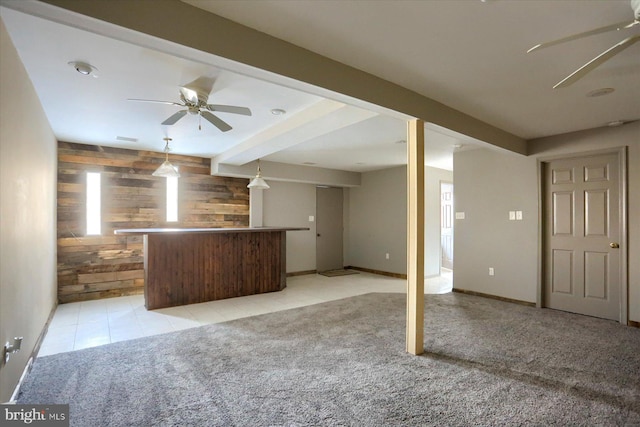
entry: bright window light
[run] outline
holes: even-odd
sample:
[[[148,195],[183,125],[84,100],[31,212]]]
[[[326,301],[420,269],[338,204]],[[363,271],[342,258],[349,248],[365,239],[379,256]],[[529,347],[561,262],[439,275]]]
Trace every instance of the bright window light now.
[[[166,188],[167,186],[166,199],[167,203],[166,208],[166,222],[178,222],[178,177],[166,177]]]
[[[88,172],[86,179],[86,235],[101,235],[101,181],[100,173],[96,173]]]

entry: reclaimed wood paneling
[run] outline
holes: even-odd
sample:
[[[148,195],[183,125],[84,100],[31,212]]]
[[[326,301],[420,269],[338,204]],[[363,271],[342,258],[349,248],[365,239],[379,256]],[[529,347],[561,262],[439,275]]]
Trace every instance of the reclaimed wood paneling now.
[[[282,290],[286,285],[286,231],[258,231],[254,232],[154,234],[145,235],[146,278],[145,294],[146,308],[155,309]]]
[[[58,142],[57,224],[58,244],[58,298],[60,303],[144,293],[143,236],[114,236],[113,230],[125,228],[170,227],[240,227],[249,225],[249,195],[247,179],[216,177],[210,175],[210,160],[191,156],[170,155],[171,162],[180,168],[178,222],[165,222],[166,190],[166,179],[150,175],[166,159],[163,153]],[[102,236],[85,236],[86,172],[101,172]]]

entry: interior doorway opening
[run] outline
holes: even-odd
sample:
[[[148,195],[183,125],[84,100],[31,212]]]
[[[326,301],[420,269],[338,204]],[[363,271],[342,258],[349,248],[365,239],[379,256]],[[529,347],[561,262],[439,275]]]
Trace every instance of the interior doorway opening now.
[[[440,225],[439,264],[440,275],[432,277],[427,277],[425,283],[425,293],[440,294],[452,292],[453,288],[453,254],[454,232],[454,198],[453,194],[454,190],[453,183],[448,181],[440,181],[440,214],[439,221]]]

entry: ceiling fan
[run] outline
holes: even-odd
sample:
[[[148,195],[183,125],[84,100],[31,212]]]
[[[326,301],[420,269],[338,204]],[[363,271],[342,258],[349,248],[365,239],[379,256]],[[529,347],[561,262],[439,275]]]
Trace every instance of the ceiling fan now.
[[[616,44],[599,55],[578,69],[555,85],[554,89],[568,86],[580,79],[597,67],[640,40],[640,35],[633,35]],[[582,38],[610,31],[628,29],[640,24],[640,0],[630,0],[631,6],[634,13],[634,20],[630,22],[627,21],[599,28],[585,32],[569,36],[556,40],[536,45],[529,49],[527,53],[533,52],[541,49]]]
[[[208,98],[213,86],[213,79],[205,77],[200,77],[192,82],[180,87],[180,102],[164,101],[141,99],[128,99],[129,101],[158,103],[177,106],[185,108],[172,115],[160,124],[165,125],[173,125],[184,116],[188,114],[197,115],[201,118],[203,118],[218,128],[221,132],[226,132],[232,129],[232,127],[213,113],[214,112],[230,113],[251,116],[252,114],[250,108],[228,105],[208,104]],[[199,128],[201,131],[201,125],[199,122]]]

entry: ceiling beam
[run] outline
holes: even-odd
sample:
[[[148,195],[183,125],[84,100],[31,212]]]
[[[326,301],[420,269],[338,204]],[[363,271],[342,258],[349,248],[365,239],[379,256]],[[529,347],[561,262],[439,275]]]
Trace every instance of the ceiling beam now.
[[[357,187],[361,185],[361,173],[357,172],[345,171],[325,168],[286,164],[285,163],[261,161],[260,166],[263,178],[268,181],[280,181],[332,186],[337,187]],[[258,161],[239,166],[212,162],[211,167],[211,174],[215,176],[219,176],[243,178],[252,178],[257,174]]]
[[[445,105],[437,101],[358,69],[351,67],[285,41],[208,12],[177,0],[140,0],[117,4],[105,1],[65,0],[40,0],[45,3],[119,26],[133,31],[120,30],[119,39],[132,38],[138,32],[230,60],[340,94],[345,95],[413,117],[425,120],[468,136],[520,154],[526,154],[526,140]],[[17,2],[21,5],[35,4],[30,2]],[[96,31],[91,25],[86,30]]]
[[[330,133],[378,115],[373,112],[353,107],[337,102],[325,99],[318,102],[283,121],[262,131],[211,159],[217,163],[224,163],[236,165],[241,165],[267,156],[310,140],[325,134]]]

